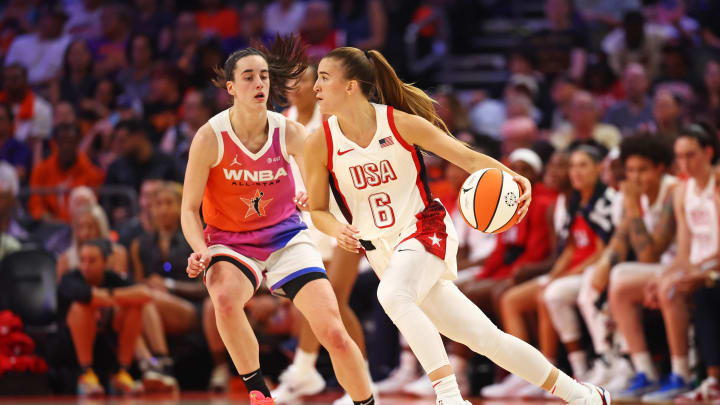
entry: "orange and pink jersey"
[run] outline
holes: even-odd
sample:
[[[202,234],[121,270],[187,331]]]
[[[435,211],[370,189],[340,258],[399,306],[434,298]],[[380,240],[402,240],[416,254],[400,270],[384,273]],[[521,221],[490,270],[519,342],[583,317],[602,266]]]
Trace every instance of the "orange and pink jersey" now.
[[[271,111],[267,111],[268,127],[268,140],[257,153],[250,152],[235,135],[229,119],[229,110],[225,110],[211,118],[209,122],[217,137],[219,147],[217,158],[209,173],[202,205],[203,216],[206,223],[205,236],[208,244],[221,244],[231,246],[240,253],[262,260],[266,258],[274,251],[281,248],[301,230],[306,228],[299,215],[293,200],[295,196],[295,184],[286,147],[285,137],[286,119],[280,114]]]

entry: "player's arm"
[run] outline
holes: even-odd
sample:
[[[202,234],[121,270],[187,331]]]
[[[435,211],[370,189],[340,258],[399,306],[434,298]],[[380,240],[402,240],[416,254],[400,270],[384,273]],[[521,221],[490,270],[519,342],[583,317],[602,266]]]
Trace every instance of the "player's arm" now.
[[[673,194],[674,215],[677,228],[676,234],[677,242],[677,252],[674,262],[668,267],[673,268],[679,267],[676,265],[683,265],[689,263],[690,251],[690,241],[691,241],[689,228],[684,213],[684,197],[686,184],[680,187],[675,187]]]
[[[607,247],[598,261],[595,265],[595,269],[592,276],[592,286],[596,291],[601,292],[605,290],[609,282],[610,272],[615,265],[626,259],[628,252],[628,238],[629,218],[624,218],[615,231]]]
[[[359,253],[358,231],[354,226],[341,223],[329,211],[329,175],[327,165],[327,144],[321,128],[311,134],[304,145],[305,180],[309,199],[309,209],[313,223],[317,229],[324,233],[336,238],[340,247],[351,252]]]
[[[184,236],[194,252],[189,260],[188,273],[191,277],[197,276],[209,262],[210,258],[203,234],[203,228],[199,212],[210,169],[218,157],[218,150],[217,139],[210,125],[206,123],[198,131],[191,144],[183,188],[181,211],[181,224]]]
[[[660,218],[656,225],[653,233],[654,235],[654,244],[653,248],[657,262],[661,256],[670,246],[676,236],[677,230],[677,224],[674,209],[674,193],[671,192],[664,202]],[[681,188],[679,185],[673,188]]]
[[[300,172],[303,184],[307,184],[307,175],[305,169],[304,145],[308,137],[308,133],[306,128],[302,124],[286,119],[286,133],[285,140],[287,153],[294,158]],[[296,203],[300,209],[307,209],[307,197],[301,192],[296,194]]]
[[[523,189],[523,193],[518,202],[526,202],[520,206],[519,211],[521,220],[526,214],[529,206],[531,193],[531,186],[529,180],[519,175],[498,161],[484,154],[478,152],[466,146],[455,138],[448,135],[425,119],[418,116],[394,110],[394,121],[399,132],[405,141],[437,155],[470,173],[486,168],[496,168],[510,173]]]

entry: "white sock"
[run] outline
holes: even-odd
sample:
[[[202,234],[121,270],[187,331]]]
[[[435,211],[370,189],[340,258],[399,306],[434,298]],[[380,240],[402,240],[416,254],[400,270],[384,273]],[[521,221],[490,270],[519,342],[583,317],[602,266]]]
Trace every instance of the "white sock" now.
[[[658,374],[653,364],[652,359],[649,352],[640,352],[631,355],[631,359],[634,367],[637,373],[644,373],[649,380],[654,381],[658,381]]]
[[[550,391],[550,393],[560,398],[567,403],[572,401],[586,394],[587,388],[563,372],[558,370],[559,374],[557,379]]]
[[[293,362],[293,364],[298,370],[303,371],[309,371],[315,368],[315,364],[319,353],[310,353],[306,352],[301,349],[297,349]]]
[[[575,377],[580,378],[586,374],[587,370],[587,362],[586,353],[583,351],[576,351],[568,354],[568,359],[572,369]]]
[[[673,373],[682,377],[684,381],[688,381],[690,376],[688,356],[671,356],[671,368]]]
[[[438,380],[433,381],[432,384],[438,398],[446,399],[451,400],[462,400],[462,397],[460,393],[456,378],[454,374],[447,376],[442,378]]]

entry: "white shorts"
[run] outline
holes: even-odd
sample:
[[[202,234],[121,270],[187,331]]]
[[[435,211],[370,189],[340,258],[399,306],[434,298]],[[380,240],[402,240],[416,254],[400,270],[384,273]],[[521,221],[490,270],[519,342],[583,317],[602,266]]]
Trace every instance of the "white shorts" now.
[[[331,260],[334,250],[337,245],[336,239],[318,230],[312,223],[310,216],[307,212],[303,212],[303,221],[307,224],[310,237],[320,254],[324,262],[327,262]]]
[[[313,280],[327,277],[324,267],[322,258],[312,241],[308,230],[304,229],[288,241],[286,245],[270,254],[265,261],[246,256],[223,244],[216,244],[209,247],[212,258],[210,266],[219,261],[227,261],[238,267],[250,280],[253,286],[257,289],[264,276],[267,286],[274,295],[293,299],[302,286]]]

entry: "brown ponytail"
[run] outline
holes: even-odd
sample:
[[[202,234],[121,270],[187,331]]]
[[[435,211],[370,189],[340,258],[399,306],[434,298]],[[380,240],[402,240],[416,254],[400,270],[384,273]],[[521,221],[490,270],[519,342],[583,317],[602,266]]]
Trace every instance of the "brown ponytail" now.
[[[214,85],[220,88],[226,88],[226,81],[234,81],[234,72],[238,61],[246,56],[257,55],[262,57],[267,62],[270,82],[269,95],[267,105],[269,110],[275,105],[286,105],[285,93],[292,89],[291,84],[301,77],[308,65],[305,49],[298,36],[293,35],[283,36],[277,35],[269,49],[257,40],[253,40],[250,47],[233,52],[226,60],[222,67],[218,66],[214,67],[215,77],[212,81]]]
[[[324,57],[329,58],[336,58],[344,64],[346,78],[357,80],[363,93],[369,100],[392,106],[396,109],[411,114],[417,115],[424,118],[440,129],[449,134],[450,132],[446,125],[437,113],[434,106],[435,101],[423,91],[411,84],[402,82],[390,64],[380,52],[375,50],[365,51],[351,47],[341,47],[333,50]]]

